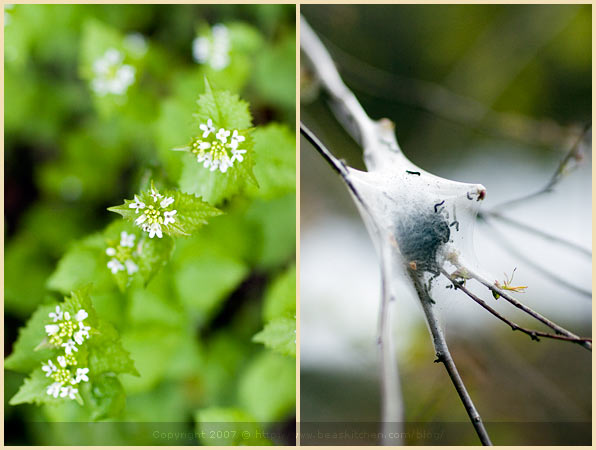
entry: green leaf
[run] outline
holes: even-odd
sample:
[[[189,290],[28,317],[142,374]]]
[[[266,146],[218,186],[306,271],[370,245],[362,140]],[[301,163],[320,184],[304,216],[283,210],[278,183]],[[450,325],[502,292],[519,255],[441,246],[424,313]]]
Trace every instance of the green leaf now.
[[[89,412],[91,420],[98,420],[116,417],[124,408],[126,403],[126,394],[122,385],[117,377],[112,374],[103,374],[92,379],[92,386],[88,383],[82,384],[86,388],[82,390],[82,396],[85,407]]]
[[[130,207],[130,204],[134,204],[137,200],[125,200],[125,204],[108,208],[109,211],[115,212],[123,216],[127,221],[133,221],[142,216],[146,216],[146,212],[150,207],[159,211],[163,220],[163,212],[175,210],[174,223],[170,223],[166,225],[161,224],[161,229],[163,233],[171,236],[186,236],[190,235],[199,228],[206,223],[209,218],[222,214],[222,212],[216,208],[211,206],[200,198],[177,190],[166,190],[160,193],[161,196],[155,201],[151,195],[151,191],[144,191],[135,197],[145,205],[143,208],[138,208]],[[162,200],[171,197],[175,201],[165,208],[160,205]],[[158,236],[149,239],[160,239]],[[152,252],[159,254],[160,250]],[[142,233],[148,235],[148,232]]]
[[[50,349],[46,348],[35,350],[46,338],[45,325],[50,323],[49,313],[55,311],[55,304],[39,306],[28,321],[25,326],[20,329],[18,338],[13,347],[13,351],[5,360],[5,368],[23,373],[27,373],[33,370],[41,367],[41,362],[52,358],[54,351]]]
[[[266,347],[284,355],[296,356],[296,320],[286,317],[281,317],[272,320],[266,324],[263,330],[258,333],[253,337],[253,341],[263,343]]]
[[[157,238],[151,239],[142,230],[123,220],[117,220],[105,229],[104,235],[106,242],[105,248],[111,248],[126,252],[129,260],[136,264],[138,271],[129,275],[127,269],[121,270],[114,274],[112,274],[118,286],[123,293],[130,285],[136,273],[140,276],[144,284],[147,285],[160,269],[168,263],[171,257],[174,247],[174,243],[172,239],[166,236],[161,239]],[[129,236],[134,234],[134,248],[120,246],[123,232]],[[107,262],[113,258],[106,255],[104,250],[104,255],[102,259],[107,271]],[[116,259],[124,266],[126,262],[118,259],[119,254],[117,252]]]
[[[278,265],[285,264],[294,258],[296,247],[296,199],[295,194],[289,194],[282,197],[267,201],[256,200],[250,207],[246,214],[247,219],[255,225],[257,229],[255,233],[254,248],[251,256],[255,265],[260,268],[269,269]]]
[[[180,191],[166,191],[166,196],[173,196],[175,200],[173,204],[177,209],[178,221],[172,225],[178,235],[188,235],[206,223],[209,218],[222,214],[222,212],[216,208],[211,206],[200,198],[194,195],[185,193]]]
[[[213,446],[250,445],[271,445],[271,442],[264,438],[264,431],[261,425],[256,422],[254,417],[242,410],[237,408],[207,408],[198,411],[195,415],[196,425],[196,432],[202,445]]]
[[[175,287],[181,301],[186,307],[190,313],[196,316],[200,323],[204,323],[211,318],[221,303],[241,282],[248,275],[248,267],[240,261],[222,254],[216,255],[204,255],[184,263],[177,271],[175,275]]]
[[[254,78],[254,84],[259,93],[263,98],[276,105],[287,108],[289,110],[295,110],[296,99],[295,95],[296,91],[295,87],[296,59],[295,49],[296,49],[294,33],[292,32],[283,37],[281,41],[274,46],[269,46],[259,53],[256,63]]]
[[[9,401],[9,405],[16,405],[24,403],[31,403],[39,405],[46,403],[60,401],[60,399],[55,399],[46,392],[49,385],[52,384],[52,380],[46,377],[41,368],[38,368],[26,379],[17,392]]]
[[[169,364],[185,340],[193,338],[187,331],[179,326],[175,327],[169,327],[162,324],[144,325],[130,328],[123,332],[122,339],[131,354],[140,375],[139,378],[123,377],[122,381],[127,392],[132,393],[146,392],[154,388],[161,381],[168,370]]]
[[[295,414],[296,376],[295,359],[282,356],[269,352],[264,352],[252,361],[245,370],[239,382],[239,399],[240,405],[261,422],[276,422],[283,421]]]
[[[123,346],[117,331],[108,323],[100,320],[97,325],[98,334],[87,341],[87,346],[89,351],[88,364],[91,373],[99,374],[104,373],[129,374],[139,376],[129,352]]]
[[[234,95],[226,91],[214,91],[206,80],[206,93],[199,97],[199,111],[195,116],[197,123],[195,130],[198,134],[200,124],[204,124],[211,119],[216,130],[223,128],[231,131],[236,129],[246,138],[242,145],[242,149],[246,150],[243,161],[236,161],[224,174],[218,170],[212,171],[196,160],[193,154],[182,154],[183,167],[179,182],[179,186],[183,191],[199,195],[211,203],[217,205],[241,192],[249,185],[258,186],[253,170],[254,162],[254,155],[251,125],[251,118],[247,104]],[[191,146],[182,148],[189,151]]]
[[[195,117],[199,123],[206,123],[208,119],[211,119],[216,129],[223,128],[231,130],[235,129],[242,130],[249,129],[252,125],[252,117],[250,113],[248,103],[242,100],[236,95],[224,90],[214,91],[207,80],[205,80],[205,93],[200,95],[197,103],[199,107]]]
[[[268,322],[276,318],[289,316],[292,317],[296,315],[296,267],[293,263],[288,269],[276,278],[268,288],[265,295],[263,310],[263,318],[264,322]]]
[[[254,143],[255,167],[254,172],[259,184],[259,188],[249,187],[252,195],[265,198],[271,198],[295,191],[296,185],[296,143],[295,134],[284,125],[276,124],[271,124],[264,127],[256,129],[253,134]]]
[[[47,282],[47,287],[65,294],[77,289],[93,280],[95,292],[104,292],[113,288],[113,283],[110,273],[106,266],[105,253],[106,246],[104,238],[99,232],[73,244],[69,251],[61,258],[56,269]]]

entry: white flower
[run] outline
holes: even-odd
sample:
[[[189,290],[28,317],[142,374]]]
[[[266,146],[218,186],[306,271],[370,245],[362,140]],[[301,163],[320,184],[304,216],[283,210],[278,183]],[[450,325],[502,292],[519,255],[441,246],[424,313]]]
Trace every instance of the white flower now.
[[[135,224],[139,225],[143,223],[147,220],[147,216],[144,214],[140,216],[135,220]]]
[[[58,398],[61,388],[62,387],[60,383],[56,382],[54,383],[48,387],[46,391],[48,395],[55,397],[53,398]]]
[[[162,194],[158,194],[160,193],[152,188],[151,189],[151,194],[150,194],[153,199],[154,202],[157,202],[159,198],[162,198],[163,196]]]
[[[113,247],[108,247],[106,250],[106,254],[109,256],[114,256],[116,253],[116,249],[112,248]]]
[[[234,130],[231,139],[230,147],[234,150],[236,150],[239,144],[245,140],[245,137],[239,134],[237,130]]]
[[[81,322],[87,318],[88,317],[88,313],[83,309],[80,309],[75,316],[75,320],[79,322]]]
[[[134,246],[135,237],[137,237],[133,234],[128,234],[127,232],[123,231],[121,233],[121,237],[120,246],[133,248]]]
[[[89,332],[91,328],[90,326],[85,326],[84,323],[80,322],[79,323],[79,331],[76,333],[80,333],[81,336],[85,338],[89,338]]]
[[[114,258],[107,263],[107,266],[111,271],[114,275],[120,271],[126,270],[125,269],[121,262]]]
[[[133,53],[137,54],[139,57],[144,55],[147,51],[148,46],[145,37],[140,33],[137,32],[126,35],[124,39],[124,45]]]
[[[76,346],[75,347],[75,342],[71,339],[68,340],[68,341],[62,344],[62,347],[66,348],[65,349],[65,353],[68,355],[72,354],[74,350],[74,352],[78,352],[78,350]]]
[[[232,160],[226,155],[225,155],[220,159],[219,164],[219,168],[222,173],[224,173],[226,172],[228,168],[232,166]]]
[[[78,383],[82,381],[88,382],[89,380],[88,376],[86,375],[89,371],[89,369],[87,368],[77,368],[75,382]]]
[[[211,153],[205,153],[201,159],[200,154],[198,158],[198,162],[203,162],[203,166],[206,168],[210,167],[210,166],[212,162],[212,157]]]
[[[138,270],[138,265],[131,260],[129,259],[130,260],[126,260],[124,264],[125,264],[126,268],[128,274],[131,275],[137,272]]]
[[[166,208],[170,205],[175,201],[173,197],[167,197],[159,203],[162,208]]]
[[[57,360],[60,366],[64,368],[67,365],[65,357],[62,355],[57,357]]]
[[[80,331],[76,331],[73,336],[74,340],[78,345],[82,345],[82,344],[84,341],[84,337],[82,332]]]
[[[43,365],[42,368],[43,371],[46,372],[46,376],[49,377],[53,372],[57,371],[57,368],[51,360],[48,360],[48,361],[47,365]]]
[[[66,386],[68,387],[63,387],[61,388],[60,397],[65,397],[67,396],[71,399],[75,399],[78,392],[78,389],[74,388],[70,386]]]
[[[149,232],[149,237],[152,238],[157,234],[158,238],[162,238],[163,236],[160,224],[156,222],[154,222],[154,223],[150,225],[148,230]]]
[[[128,88],[135,80],[135,68],[129,65],[122,64],[124,58],[121,52],[113,48],[109,48],[104,55],[93,63],[93,70],[95,77],[91,82],[91,87],[98,95],[102,96],[109,94],[121,95],[125,93]]]
[[[234,149],[236,150],[232,150],[232,162],[236,161],[242,162],[243,160],[243,154],[246,153],[246,150],[240,150]]]
[[[230,131],[223,128],[220,128],[220,129],[216,135],[216,139],[220,140],[223,144],[227,143],[227,137],[231,135]]]
[[[174,223],[175,221],[173,217],[177,212],[176,210],[171,210],[173,211],[168,211],[164,212],[164,225],[168,225],[170,223]]]
[[[54,324],[49,324],[51,325],[45,325],[45,330],[48,335],[52,335],[58,332],[59,330],[59,326]]]
[[[136,194],[134,197],[134,202],[129,204],[129,208],[131,208],[135,209],[135,213],[139,213],[139,209],[141,209],[145,208],[146,205],[141,201],[138,198]]]
[[[228,29],[224,24],[215,24],[212,29],[212,36],[208,37],[202,36],[195,38],[192,45],[192,51],[195,61],[202,64],[207,63],[215,70],[221,70],[227,67],[230,62],[230,41]]]
[[[68,312],[64,312],[64,319],[68,321],[69,319],[70,321],[71,316],[70,318],[70,313]]]
[[[56,322],[63,319],[63,314],[60,308],[60,306],[56,306],[56,312],[54,313],[49,313],[49,317],[53,319],[54,322]]]
[[[196,62],[200,63],[204,63],[208,61],[211,45],[208,38],[204,37],[198,37],[193,40],[192,48],[193,56]]]
[[[202,137],[204,138],[208,137],[210,133],[215,132],[215,128],[213,125],[212,119],[208,118],[207,124],[202,124],[198,127],[203,131]]]

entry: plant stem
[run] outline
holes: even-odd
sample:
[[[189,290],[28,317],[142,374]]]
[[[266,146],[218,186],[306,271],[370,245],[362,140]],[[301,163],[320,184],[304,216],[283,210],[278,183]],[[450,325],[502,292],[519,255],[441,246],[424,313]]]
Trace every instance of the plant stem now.
[[[476,272],[469,268],[464,266],[458,261],[451,261],[461,273],[465,273],[485,286],[491,291],[498,294],[510,303],[558,333],[578,341],[579,344],[585,348],[591,351],[592,346],[591,342],[582,341],[580,337],[574,334],[550,320],[540,314],[524,304],[520,302]]]
[[[511,327],[513,331],[518,330],[528,335],[534,340],[539,341],[538,337],[542,337],[579,343],[588,342],[592,342],[591,338],[574,338],[556,334],[548,333],[536,330],[531,330],[518,325],[505,317],[486,303],[485,301],[481,299],[466,288],[463,283],[458,281],[443,269],[441,271],[445,277],[449,279],[455,288],[460,290],[493,315]]]
[[[408,269],[409,273],[418,295],[430,330],[437,358],[434,362],[439,362],[443,363],[452,382],[477,433],[482,445],[493,445],[485,428],[482,420],[466,388],[448,348],[445,337],[434,310],[434,302],[426,291],[414,270]]]

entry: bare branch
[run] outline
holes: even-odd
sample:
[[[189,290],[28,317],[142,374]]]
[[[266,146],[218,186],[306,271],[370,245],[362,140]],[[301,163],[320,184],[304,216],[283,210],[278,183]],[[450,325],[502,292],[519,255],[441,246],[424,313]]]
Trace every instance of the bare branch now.
[[[408,269],[410,276],[420,300],[430,329],[437,358],[434,362],[439,362],[443,363],[454,386],[483,445],[493,445],[485,428],[481,418],[463,382],[448,348],[446,340],[434,310],[434,302],[421,282],[414,270]]]
[[[511,200],[498,204],[485,213],[485,215],[492,215],[503,209],[515,206],[545,194],[551,192],[564,176],[572,170],[571,164],[581,162],[583,158],[582,144],[587,135],[591,132],[592,126],[591,120],[584,128],[581,134],[576,140],[573,146],[559,164],[553,175],[544,187],[536,192]]]
[[[489,281],[481,275],[471,269],[460,264],[458,261],[452,260],[451,262],[453,263],[461,274],[465,274],[471,278],[476,280],[485,286],[491,291],[498,294],[510,303],[561,335],[571,338],[575,341],[581,341],[581,338],[555,323],[517,300],[495,284]],[[579,343],[585,348],[591,351],[592,346],[590,342],[584,342]]]
[[[592,338],[575,338],[556,334],[548,333],[536,330],[531,330],[521,326],[503,316],[485,302],[466,288],[463,282],[459,281],[442,268],[441,273],[452,282],[454,288],[459,289],[467,295],[473,300],[500,320],[504,322],[511,327],[513,331],[518,330],[528,335],[532,340],[539,341],[539,337],[568,341],[579,343],[592,342]]]
[[[567,280],[566,280],[556,273],[544,267],[530,258],[525,253],[520,251],[504,236],[492,226],[490,222],[484,221],[484,225],[491,228],[491,234],[493,238],[499,239],[502,245],[512,254],[548,278],[560,285],[589,299],[592,297],[592,292],[575,285]]]
[[[336,106],[334,110],[348,131],[357,130],[358,138],[364,150],[364,158],[368,169],[385,166],[390,162],[397,162],[411,164],[403,155],[396,141],[393,126],[388,120],[373,122],[367,115],[352,92],[343,83],[329,54],[314,32],[310,28],[305,20],[301,17],[301,46],[304,53],[313,64],[314,69],[322,83],[334,100]],[[423,291],[419,290],[420,299],[430,324],[433,341],[439,360],[444,363],[448,373],[482,443],[486,445],[492,444],[480,417],[467,391],[450,354],[443,334],[433,310],[430,297],[421,295]],[[380,234],[373,215],[358,192],[350,182],[350,171],[343,173],[342,164],[335,158],[330,158],[330,152],[313,136],[307,137],[310,133],[306,127],[301,126],[301,131],[342,177],[358,201],[364,220],[370,228],[371,235]],[[386,339],[391,340],[392,336],[388,334],[390,315],[386,313],[391,302],[387,289],[387,272],[391,270],[385,254],[386,250],[381,242],[378,249],[380,253],[383,273],[383,295],[381,306],[380,329],[380,345],[383,346]],[[394,351],[389,347],[382,347],[382,386],[385,394],[390,395],[395,392],[396,374],[390,364],[396,365]],[[391,415],[395,414],[396,399],[384,397],[383,416],[385,424],[391,423]],[[467,188],[466,185],[448,181],[447,184]],[[415,276],[411,276],[419,289],[420,283]],[[480,192],[482,187],[469,185]]]
[[[592,251],[582,246],[563,238],[541,230],[535,227],[505,216],[498,212],[493,212],[489,214],[481,212],[479,212],[478,219],[487,223],[488,224],[490,219],[495,219],[505,223],[526,232],[544,239],[551,243],[555,243],[570,248],[591,258],[592,254]]]
[[[351,84],[355,89],[380,99],[421,107],[447,121],[464,125],[488,134],[504,136],[534,145],[538,142],[544,145],[562,145],[577,133],[577,125],[564,126],[551,119],[540,120],[525,115],[496,111],[475,99],[456,93],[442,85],[434,82],[415,79],[393,73],[372,65],[361,59],[354,56],[323,37],[321,37],[325,44],[337,58],[341,69],[345,68]]]

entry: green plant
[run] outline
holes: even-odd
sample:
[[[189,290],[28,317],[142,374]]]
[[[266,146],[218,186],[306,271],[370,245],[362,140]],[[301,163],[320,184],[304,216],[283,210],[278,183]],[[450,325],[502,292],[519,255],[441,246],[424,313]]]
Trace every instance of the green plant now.
[[[65,81],[63,87],[84,93],[83,118],[74,126],[59,115],[42,115],[48,124],[45,137],[38,128],[31,138],[58,145],[60,156],[40,165],[34,181],[44,195],[29,209],[31,216],[8,240],[6,311],[28,319],[4,364],[12,380],[9,409],[26,403],[42,410],[18,407],[26,422],[35,416],[51,422],[109,421],[114,441],[125,443],[156,443],[155,439],[117,427],[119,422],[176,422],[189,433],[194,425],[185,418],[195,416],[197,429],[205,428],[205,416],[216,422],[253,422],[257,430],[293,418],[295,399],[295,135],[290,125],[294,104],[270,102],[258,79],[262,56],[291,37],[294,23],[286,21],[288,7],[270,9],[277,21],[265,34],[253,25],[232,18],[212,27],[198,20],[186,27],[193,37],[181,53],[169,52],[168,42],[119,31],[131,27],[138,12],[149,28],[166,8],[178,19],[192,11],[187,7],[117,7],[17,5],[11,12],[12,21],[7,28],[7,47],[24,46],[14,53],[32,52],[35,81],[18,80],[25,63],[17,58],[8,63],[7,81],[36,90],[46,75],[42,55],[63,48],[57,63],[72,78],[73,62],[81,79]],[[108,438],[90,433],[82,440],[74,431],[65,435],[54,431],[36,434],[37,443],[105,443]],[[79,100],[75,96],[58,98],[40,88],[33,96],[68,114]],[[66,22],[62,35],[43,43],[34,24],[43,28],[53,13]],[[29,110],[19,116],[17,111],[9,112],[8,149],[25,128]],[[20,285],[19,263],[31,264],[35,277],[31,286]],[[294,75],[280,80],[275,72],[265,74],[294,91]],[[266,443],[270,440],[253,436],[232,442],[236,444]],[[44,221],[43,214],[51,218],[57,207],[68,211],[57,220]],[[201,59],[209,44],[221,55]],[[211,443],[212,436],[195,435],[193,442]],[[33,232],[34,247],[19,238]],[[263,107],[272,108],[274,120],[264,118]],[[19,379],[11,373],[27,375],[19,389],[14,389]],[[264,26],[265,8],[254,13]],[[293,47],[282,56],[294,62]],[[251,100],[250,104],[238,96],[244,91]],[[117,19],[109,12],[117,10],[124,14]],[[216,411],[237,411],[237,415],[220,414]],[[262,398],[273,381],[275,389]]]

